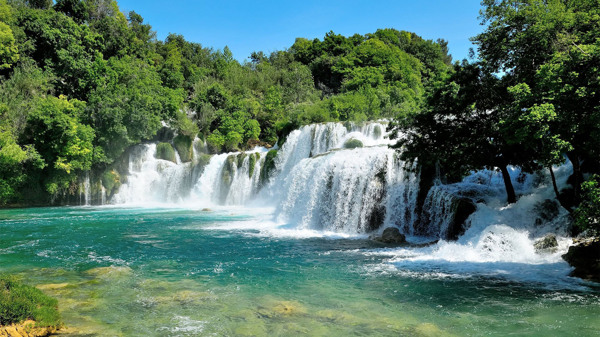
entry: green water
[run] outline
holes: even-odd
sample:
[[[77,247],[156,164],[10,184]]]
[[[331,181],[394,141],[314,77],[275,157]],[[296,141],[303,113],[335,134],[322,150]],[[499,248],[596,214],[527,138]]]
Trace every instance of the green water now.
[[[208,212],[180,209],[76,208],[47,208],[0,211],[0,272],[17,274],[26,282],[57,298],[69,336],[457,336],[508,335],[531,336],[592,336],[600,334],[600,287],[565,276],[569,269],[562,262],[531,266],[493,263],[443,264],[424,261],[410,262],[411,249],[398,250],[382,249],[367,240],[309,236],[291,231],[289,236],[258,230],[261,216],[236,209]]]

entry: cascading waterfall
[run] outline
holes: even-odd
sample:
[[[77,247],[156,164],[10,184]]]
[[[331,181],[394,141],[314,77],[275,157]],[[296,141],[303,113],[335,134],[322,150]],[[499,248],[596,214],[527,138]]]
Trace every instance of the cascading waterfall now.
[[[129,175],[127,179],[127,183],[121,186],[118,193],[113,198],[113,203],[123,203],[138,204],[158,202],[170,203],[180,202],[188,196],[191,176],[194,170],[194,163],[181,163],[177,164],[169,161],[155,158],[156,148],[156,144],[143,144],[134,147],[129,155]]]
[[[282,190],[286,192],[277,210],[279,222],[292,223],[301,228],[353,233],[364,233],[379,228],[386,218],[395,225],[410,226],[406,221],[411,221],[416,204],[416,194],[414,190],[419,187],[415,176],[404,179],[406,173],[395,158],[395,152],[385,147],[373,147],[336,151],[300,161],[286,178]]]
[[[370,232],[394,225],[407,235],[446,239],[456,237],[455,216],[459,201],[468,200],[476,212],[469,217],[468,225],[459,232],[473,225],[485,210],[481,202],[491,205],[506,198],[501,175],[494,171],[485,170],[474,172],[460,183],[448,185],[436,184],[429,190],[420,213],[416,214],[419,191],[419,174],[407,169],[396,152],[388,147],[391,142],[387,136],[385,122],[358,123],[329,123],[308,125],[290,133],[275,157],[267,163],[269,149],[257,148],[252,151],[220,154],[211,156],[203,155],[206,145],[196,139],[193,146],[193,159],[192,163],[171,162],[155,158],[156,144],[146,144],[135,147],[129,153],[129,177],[109,202],[134,204],[159,203],[183,203],[200,208],[224,205],[250,205],[275,207],[274,221],[289,228],[342,232],[352,234]],[[525,174],[511,167],[510,172],[517,194],[531,194],[536,176]],[[350,141],[360,144],[355,148],[345,148]],[[566,183],[565,172],[562,184]]]

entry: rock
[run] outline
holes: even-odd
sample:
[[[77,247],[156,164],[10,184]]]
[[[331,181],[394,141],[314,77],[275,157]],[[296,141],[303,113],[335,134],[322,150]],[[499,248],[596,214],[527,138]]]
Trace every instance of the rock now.
[[[211,212],[213,211],[209,208],[204,208],[200,211],[205,212]]]
[[[456,201],[455,208],[456,206],[454,216],[452,221],[449,225],[446,233],[447,239],[456,240],[465,232],[466,228],[466,221],[471,214],[475,212],[477,207],[473,201],[469,198],[461,198]]]
[[[173,140],[173,144],[175,149],[179,155],[182,162],[188,162],[192,161],[193,157],[193,140],[191,137],[184,135],[177,135]]]
[[[347,149],[362,148],[363,146],[362,140],[361,142],[360,140],[353,138],[351,138],[344,143],[343,147]]]
[[[35,287],[41,290],[48,290],[50,291],[62,289],[69,287],[71,285],[68,283],[60,283],[56,284],[44,284],[38,285]]]
[[[126,277],[130,276],[132,273],[132,269],[127,266],[110,266],[108,267],[100,267],[91,269],[84,272],[88,275],[93,276],[97,278],[108,279]]]
[[[535,226],[540,226],[554,219],[559,215],[560,211],[560,204],[555,200],[550,199],[546,199],[535,206],[535,210],[537,214],[537,217],[535,221]]]
[[[556,251],[558,247],[558,242],[555,234],[550,233],[540,239],[535,241],[534,246],[536,252],[541,253],[545,252],[552,253],[556,252]]]
[[[155,158],[170,161],[174,163],[176,163],[176,158],[175,151],[170,143],[162,142],[164,143],[161,143],[157,144]]]
[[[576,269],[571,272],[571,276],[579,277],[585,279],[600,282],[600,237],[593,237],[595,238],[579,239],[574,240],[575,245],[571,246],[566,254],[561,257]]]
[[[27,320],[19,324],[15,324],[6,326],[0,326],[0,337],[37,337],[48,336],[56,332],[58,330],[54,327],[36,327],[34,320]]]
[[[373,237],[372,240],[383,243],[388,244],[401,244],[406,243],[406,239],[404,235],[400,232],[398,228],[394,227],[387,227],[383,232],[381,236],[382,237]]]

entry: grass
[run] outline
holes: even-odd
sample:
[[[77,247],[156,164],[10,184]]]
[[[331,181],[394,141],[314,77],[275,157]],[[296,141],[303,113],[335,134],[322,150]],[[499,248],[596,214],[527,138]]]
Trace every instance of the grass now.
[[[46,327],[61,327],[61,322],[60,315],[58,311],[58,301],[46,295],[38,289],[18,282],[14,277],[0,275],[0,325],[8,325],[16,323],[20,323],[28,319],[34,320],[37,326]]]

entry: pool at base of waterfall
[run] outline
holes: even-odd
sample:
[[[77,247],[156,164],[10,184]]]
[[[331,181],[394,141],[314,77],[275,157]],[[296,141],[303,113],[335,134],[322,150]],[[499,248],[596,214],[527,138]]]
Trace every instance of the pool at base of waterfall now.
[[[556,253],[536,253],[526,232],[502,225],[492,225],[470,236],[468,241],[442,242],[429,246],[382,247],[364,236],[290,227],[272,222],[274,209],[265,208],[215,207],[210,209],[105,207],[68,207],[0,210],[0,273],[13,274],[57,299],[67,329],[65,336],[483,336],[529,335],[534,336],[594,336],[600,331],[600,287],[596,284],[569,277],[570,268],[560,257],[568,245],[563,238]]]

